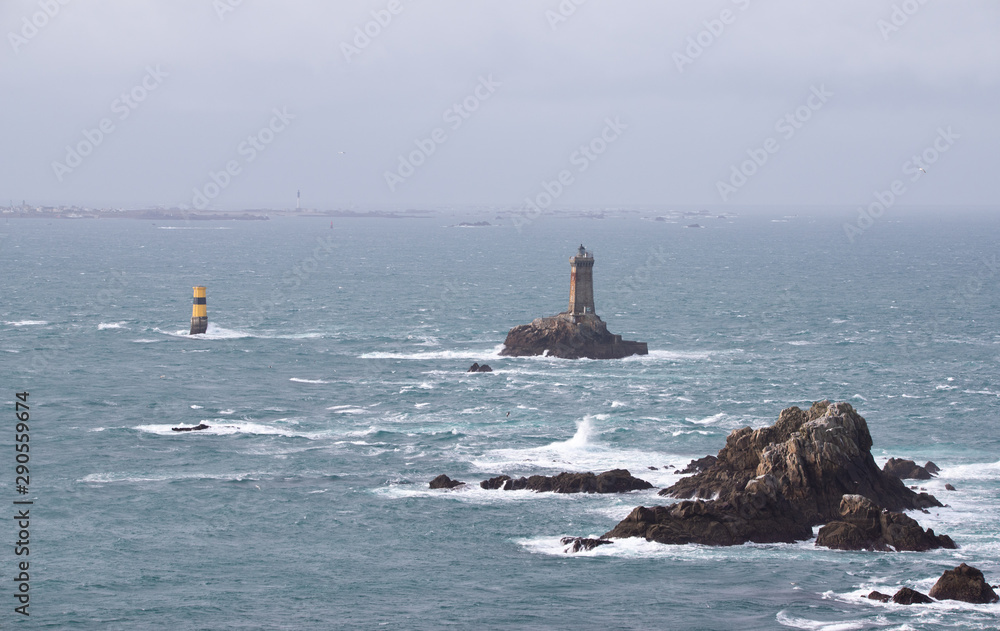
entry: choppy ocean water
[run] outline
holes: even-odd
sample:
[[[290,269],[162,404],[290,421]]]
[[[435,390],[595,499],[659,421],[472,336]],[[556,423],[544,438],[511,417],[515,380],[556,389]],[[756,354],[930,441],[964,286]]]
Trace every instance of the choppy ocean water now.
[[[851,244],[840,227],[851,215],[818,217],[784,211],[701,221],[703,229],[640,219],[541,219],[526,227],[454,228],[452,219],[375,220],[277,219],[268,222],[12,221],[0,225],[2,397],[12,414],[15,391],[29,390],[32,408],[31,626],[88,629],[350,628],[823,629],[997,628],[1000,608],[957,603],[904,607],[861,599],[874,588],[891,594],[903,584],[926,592],[943,570],[965,561],[1000,581],[997,519],[1000,515],[1000,335],[996,219],[953,209],[883,218]],[[734,428],[771,424],[782,408],[824,398],[850,401],[869,422],[878,463],[892,456],[937,462],[943,473],[922,486],[950,506],[913,517],[956,540],[959,550],[887,554],[817,550],[812,543],[714,548],[620,541],[584,554],[564,554],[559,538],[605,533],[635,506],[663,503],[653,490],[609,497],[484,491],[474,484],[487,477],[624,468],[662,488],[678,478],[666,468],[717,451]],[[498,357],[508,328],[566,308],[569,257],[581,242],[595,252],[595,306],[612,331],[650,344],[650,356],[614,361]],[[187,337],[192,285],[207,285],[210,329],[206,336]],[[452,492],[429,491],[427,481],[441,473],[473,484]],[[5,528],[4,577],[14,572],[13,528]],[[15,498],[12,456],[0,481],[5,498]],[[12,620],[13,596],[0,596],[0,620]],[[180,434],[169,428],[205,422],[211,430]],[[492,365],[493,374],[466,374],[471,362]]]

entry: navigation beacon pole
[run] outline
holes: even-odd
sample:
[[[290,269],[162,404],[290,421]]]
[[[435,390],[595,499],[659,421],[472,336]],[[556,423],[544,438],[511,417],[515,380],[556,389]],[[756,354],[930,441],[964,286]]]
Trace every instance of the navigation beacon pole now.
[[[195,286],[193,289],[193,304],[190,335],[206,333],[208,320],[207,316],[206,287],[202,286]]]

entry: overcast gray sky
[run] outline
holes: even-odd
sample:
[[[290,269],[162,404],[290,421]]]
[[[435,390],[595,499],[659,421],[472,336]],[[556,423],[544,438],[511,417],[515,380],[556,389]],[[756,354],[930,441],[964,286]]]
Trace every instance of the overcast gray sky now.
[[[355,0],[4,0],[0,5],[0,72],[3,151],[0,155],[0,202],[129,206],[197,204],[196,189],[213,208],[294,207],[295,190],[302,189],[303,206],[319,208],[409,206],[470,203],[514,207],[549,190],[558,205],[859,204],[900,180],[905,204],[996,204],[1000,139],[1000,5],[994,1],[842,0],[818,3],[794,0]],[[923,154],[925,176],[911,160]]]

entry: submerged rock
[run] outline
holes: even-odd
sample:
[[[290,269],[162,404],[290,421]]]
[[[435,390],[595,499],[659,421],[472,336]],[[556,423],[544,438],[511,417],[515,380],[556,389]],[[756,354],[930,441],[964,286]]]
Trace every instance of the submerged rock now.
[[[446,475],[443,474],[436,477],[429,482],[429,488],[434,489],[451,489],[465,484],[464,482],[453,480]]]
[[[892,602],[903,605],[922,604],[928,604],[934,601],[926,595],[907,587],[902,587],[892,598]]]
[[[616,469],[596,475],[592,473],[572,473],[564,472],[552,477],[538,475],[514,479],[505,475],[489,479],[480,483],[481,488],[489,490],[495,489],[506,490],[530,490],[538,492],[573,493],[618,493],[653,488],[652,484],[634,477],[625,469]]]
[[[933,529],[923,530],[915,520],[900,512],[889,512],[874,504],[868,499],[859,495],[844,495],[841,501],[841,520],[829,522],[820,529],[815,545],[842,550],[907,551],[923,551],[940,548],[953,549],[957,547],[948,535],[935,535]]]
[[[892,598],[892,596],[876,591],[871,591],[867,596],[868,599],[875,600],[885,603],[889,602]]]
[[[202,423],[192,427],[174,427],[170,430],[177,432],[182,432],[199,431],[207,429],[211,427],[206,424]]]
[[[604,537],[643,537],[652,541],[674,544],[738,545],[750,541],[760,543],[789,542],[811,538],[813,526],[840,519],[841,498],[846,494],[860,494],[892,512],[941,505],[933,496],[911,492],[900,480],[879,470],[870,453],[872,442],[866,421],[848,403],[821,401],[806,411],[793,407],[782,411],[775,425],[754,430],[748,427],[732,432],[712,466],[659,492],[676,498],[705,498],[664,507],[638,507]]]
[[[912,460],[907,460],[890,458],[882,469],[884,473],[895,476],[901,479],[910,479],[927,480],[932,478],[931,472],[927,469],[918,465]],[[932,465],[934,463],[927,463]]]
[[[599,546],[612,544],[614,542],[604,539],[600,539],[577,537],[562,537],[561,542],[565,547],[564,552],[570,553],[574,553],[582,551],[589,551]]]
[[[589,358],[594,359],[617,359],[635,355],[648,355],[647,343],[623,340],[621,336],[610,333],[605,322],[594,314],[572,316],[566,312],[552,317],[537,318],[529,324],[516,326],[509,331],[500,355],[507,356],[530,356],[545,355],[569,359]]]
[[[979,604],[997,603],[1000,599],[993,589],[985,580],[983,573],[975,567],[963,563],[953,569],[945,571],[929,592],[930,596],[939,600],[954,600]]]

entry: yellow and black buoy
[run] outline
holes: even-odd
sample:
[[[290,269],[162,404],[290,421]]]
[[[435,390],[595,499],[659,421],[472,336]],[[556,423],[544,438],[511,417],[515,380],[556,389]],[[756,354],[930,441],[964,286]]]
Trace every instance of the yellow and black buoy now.
[[[195,286],[193,289],[193,304],[190,334],[204,334],[207,330],[207,325],[208,321],[207,316],[206,289],[204,286]]]

